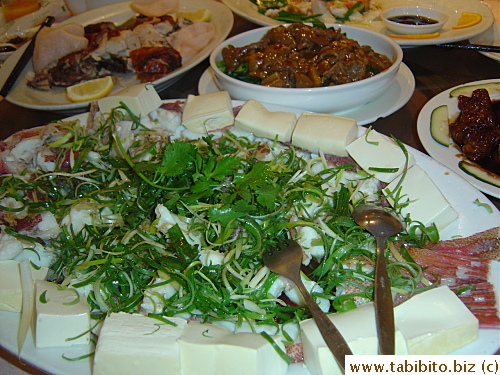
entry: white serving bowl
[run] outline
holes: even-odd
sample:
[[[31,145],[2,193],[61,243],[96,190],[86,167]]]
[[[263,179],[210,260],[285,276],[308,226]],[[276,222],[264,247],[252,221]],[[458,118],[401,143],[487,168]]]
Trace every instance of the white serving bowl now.
[[[391,31],[401,34],[416,34],[433,33],[439,31],[448,20],[448,15],[439,10],[418,6],[404,6],[402,7],[397,7],[384,10],[381,15],[382,20],[387,28]],[[428,24],[406,24],[390,20],[389,18],[396,16],[421,16],[435,20],[438,23]]]
[[[307,88],[290,88],[270,87],[244,82],[226,75],[218,68],[216,63],[222,60],[221,50],[228,45],[239,47],[256,42],[261,39],[268,30],[276,26],[262,27],[239,34],[224,41],[214,49],[210,56],[210,65],[214,72],[216,82],[220,88],[228,92],[232,99],[241,100],[255,99],[261,102],[288,106],[315,112],[328,113],[338,113],[359,107],[373,100],[382,95],[395,79],[402,61],[403,53],[401,47],[390,38],[382,34],[360,27],[341,25],[328,25],[336,28],[340,27],[342,32],[346,34],[348,38],[358,41],[360,45],[370,45],[375,52],[386,55],[393,63],[388,69],[374,76],[358,81],[334,86]]]

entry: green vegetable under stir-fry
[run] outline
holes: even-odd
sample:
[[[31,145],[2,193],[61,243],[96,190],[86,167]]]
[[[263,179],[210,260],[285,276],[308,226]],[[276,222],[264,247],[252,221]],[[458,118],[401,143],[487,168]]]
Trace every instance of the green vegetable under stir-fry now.
[[[266,15],[275,20],[287,23],[300,22],[312,23],[317,26],[324,26],[321,16],[328,16],[327,20],[333,17],[336,23],[343,23],[351,21],[351,17],[355,14],[362,14],[368,11],[364,1],[356,1],[358,2],[339,0],[325,0],[323,4],[318,6],[313,5],[314,1],[309,1],[305,0],[301,2],[290,2],[286,0],[249,0],[256,5],[259,13]],[[319,9],[327,14],[318,12]],[[317,3],[321,3],[319,0]]]

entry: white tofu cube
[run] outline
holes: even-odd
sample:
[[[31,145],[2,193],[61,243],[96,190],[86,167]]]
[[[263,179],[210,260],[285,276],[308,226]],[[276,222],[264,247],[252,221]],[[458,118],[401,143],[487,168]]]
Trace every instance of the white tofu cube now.
[[[276,350],[261,334],[244,332],[233,334],[229,329],[217,325],[203,324],[196,322],[189,322],[184,333],[179,340],[181,363],[181,375],[197,375],[201,374],[208,375],[285,375],[288,370],[288,364],[281,358]],[[278,336],[272,336],[276,344],[285,352],[285,347]]]
[[[478,320],[463,303],[454,292],[445,285],[416,295],[395,308],[395,321],[407,341],[409,354],[416,355],[440,355],[449,353],[477,339],[478,335]]]
[[[175,326],[160,321],[143,315],[119,312],[110,314],[105,320],[99,335],[94,358],[93,375],[135,375],[139,374],[156,375],[179,375],[181,370],[179,346],[177,341],[182,334],[186,325],[186,320],[178,318],[168,318]]]
[[[372,302],[345,313],[329,314],[328,316],[343,336],[351,349],[354,355],[374,355],[378,354],[378,342],[375,318],[375,312]],[[303,348],[304,362],[312,375],[341,375],[342,373],[333,355],[327,346],[314,320],[310,319],[300,323]],[[396,347],[396,354],[404,355],[408,353],[405,340],[400,330],[396,329],[395,339]]]
[[[418,166],[414,164],[407,172],[402,182],[400,191],[395,194],[400,197],[396,200],[394,195],[389,193],[394,192],[401,177],[397,178],[384,189],[384,191],[390,204],[394,206],[396,202],[399,204],[410,202],[407,206],[402,207],[401,212],[403,216],[409,215],[412,220],[421,222],[427,226],[434,223],[440,231],[453,222],[458,218],[458,214],[451,206],[438,188],[426,173]]]
[[[249,99],[242,107],[235,118],[235,126],[236,128],[253,134],[258,137],[268,138],[272,140],[276,139],[281,142],[289,142],[297,120],[295,114],[289,112],[277,111],[270,111],[262,104],[255,100]]]
[[[163,102],[152,84],[138,84],[125,89],[119,92],[114,95],[105,97],[98,100],[98,105],[101,113],[110,113],[112,109],[121,105],[120,102],[123,102],[130,110],[134,115],[140,118],[145,117],[154,110],[158,109]]]
[[[79,296],[75,289],[66,288],[62,288],[56,283],[45,281],[35,281],[35,344],[37,348],[79,345],[88,344],[90,336],[89,332],[90,326],[90,308],[84,296]]]
[[[358,128],[356,120],[350,118],[329,114],[307,113],[303,113],[298,120],[292,135],[292,145],[308,150],[314,153],[322,152],[326,154],[330,154],[340,156],[347,156],[346,146],[356,139],[358,132]]]
[[[231,100],[229,94],[225,91],[218,91],[220,92],[209,93],[197,96],[193,95],[188,95],[185,105],[182,117],[182,124],[189,130],[196,133],[204,133],[223,128],[234,124],[234,117]]]
[[[370,129],[367,135],[362,135],[346,147],[347,152],[357,163],[361,168],[381,181],[389,183],[397,177],[405,170],[406,158],[403,151],[397,143],[388,137]],[[409,153],[408,164],[408,168],[415,164],[415,158]],[[387,171],[394,169],[394,172]],[[376,171],[381,169],[386,171]]]
[[[245,333],[247,332],[228,335],[220,339],[217,350],[218,375],[285,375],[288,370],[288,365],[279,355],[276,350],[262,335],[255,333]],[[271,336],[277,345],[285,352],[285,349],[280,337],[276,336]]]
[[[181,375],[196,375],[200,374],[207,375],[218,375],[218,343],[220,338],[229,335],[233,335],[229,329],[219,326],[211,324],[205,324],[194,321],[190,321],[185,328],[183,335],[178,340],[180,352],[181,366]]]
[[[22,288],[21,279],[18,261],[10,260],[6,260],[4,261],[0,261],[0,310],[3,310],[16,312],[20,312],[22,307]],[[43,267],[36,269],[31,267],[32,280],[43,280],[46,276],[49,268]]]

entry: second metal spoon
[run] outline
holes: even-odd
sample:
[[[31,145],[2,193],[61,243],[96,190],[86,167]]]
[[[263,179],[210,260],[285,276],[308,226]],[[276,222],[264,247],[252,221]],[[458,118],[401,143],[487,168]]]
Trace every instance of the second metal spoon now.
[[[375,237],[377,244],[377,248],[375,270],[375,282],[374,293],[375,311],[379,348],[379,354],[386,355],[395,355],[395,332],[393,303],[390,280],[388,276],[384,252],[388,238],[404,230],[404,225],[396,216],[379,206],[372,204],[363,204],[355,207],[353,211],[353,218],[357,224],[369,231]]]
[[[295,241],[287,241],[289,242],[279,247],[272,252],[263,252],[263,262],[272,271],[286,277],[296,285],[301,293],[315,321],[322,336],[338,363],[343,373],[345,368],[345,355],[353,355],[345,339],[325,313],[321,310],[304,285],[300,275],[300,267],[302,262],[303,252],[301,246]]]

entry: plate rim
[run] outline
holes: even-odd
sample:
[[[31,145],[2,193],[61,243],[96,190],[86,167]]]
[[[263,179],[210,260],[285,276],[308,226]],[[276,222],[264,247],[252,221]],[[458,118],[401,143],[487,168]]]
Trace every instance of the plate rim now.
[[[491,31],[493,34],[493,40],[486,41],[486,44],[496,45],[500,45],[500,23],[495,23],[482,33],[475,36],[470,39],[470,42],[474,44],[485,44],[481,38],[483,35],[491,29]],[[500,53],[490,52],[479,52],[483,55],[500,62]]]

